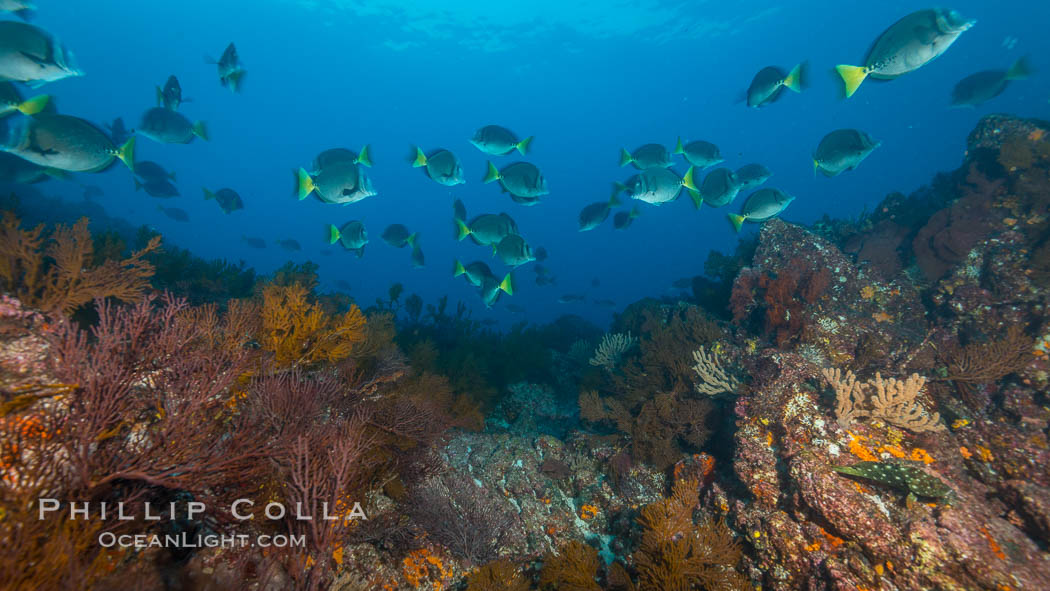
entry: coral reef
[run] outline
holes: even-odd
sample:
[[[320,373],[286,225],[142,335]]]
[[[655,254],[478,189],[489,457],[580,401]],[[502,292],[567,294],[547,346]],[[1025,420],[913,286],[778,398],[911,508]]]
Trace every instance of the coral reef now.
[[[840,426],[846,428],[859,418],[868,417],[881,420],[897,427],[917,432],[945,430],[938,413],[927,413],[916,400],[927,380],[917,374],[912,374],[904,382],[892,377],[885,381],[877,371],[875,378],[865,383],[858,382],[852,372],[848,370],[844,375],[839,369],[826,369],[821,373],[836,392],[836,415]],[[869,389],[875,390],[873,395],[869,393]]]
[[[1005,194],[1002,178],[992,182],[978,168],[976,163],[971,163],[965,182],[960,185],[963,191],[962,196],[947,207],[935,213],[914,238],[912,246],[918,265],[929,280],[940,280],[952,267],[964,261],[971,248],[987,237],[992,229],[990,221],[992,210],[999,198]]]
[[[1025,334],[1022,327],[1014,325],[1008,328],[1005,336],[1001,339],[980,343],[973,343],[961,347],[955,346],[947,353],[947,378],[956,382],[973,383],[990,382],[1022,370],[1033,360],[1034,341]]]
[[[426,533],[430,539],[445,546],[455,555],[468,561],[473,565],[480,565],[496,559],[501,548],[509,545],[509,538],[517,528],[517,517],[509,502],[492,494],[461,474],[445,472],[419,484],[409,494],[405,505],[407,513]]]
[[[20,540],[20,552],[0,564],[0,579],[19,582],[15,588],[54,580],[54,588],[86,588],[107,574],[100,559],[108,553],[93,541],[98,532],[126,533],[144,527],[142,522],[97,521],[70,529],[66,518],[56,513],[48,520],[37,520],[31,504],[41,497],[55,498],[63,504],[85,499],[119,501],[139,507],[146,501],[159,502],[167,491],[185,491],[197,499],[229,501],[247,493],[262,468],[271,444],[262,432],[252,429],[243,418],[229,415],[223,395],[247,369],[247,356],[241,351],[202,347],[194,326],[176,320],[186,304],[168,297],[155,313],[149,297],[129,309],[117,309],[101,301],[98,306],[99,321],[92,331],[92,338],[64,318],[46,337],[47,371],[35,378],[50,386],[29,405],[5,417],[2,441],[5,476],[0,493],[6,515],[1,536],[7,540]],[[32,556],[65,556],[61,564],[18,560]],[[33,429],[11,428],[19,424],[35,425]],[[81,550],[73,553],[65,551],[69,544]]]
[[[692,353],[701,347],[713,347],[723,335],[723,328],[698,306],[685,304],[665,305],[644,301],[645,305],[634,309],[628,308],[615,324],[640,332],[638,354],[626,357],[620,365],[619,372],[603,377],[612,381],[598,384],[601,389],[616,393],[634,411],[657,391],[680,395],[693,392],[697,376],[693,368],[695,362]]]
[[[712,395],[735,392],[740,382],[733,376],[726,373],[722,366],[717,349],[709,355],[703,347],[701,347],[692,353],[696,364],[692,367],[699,380],[694,386],[698,393]]]
[[[742,271],[734,283],[730,300],[734,322],[745,323],[760,318],[765,333],[772,336],[779,347],[798,339],[814,309],[820,310],[819,304],[830,284],[830,272],[828,268],[799,257],[792,259],[775,274],[748,269]]]
[[[500,559],[487,564],[467,577],[467,591],[528,591],[530,587],[529,583],[521,574],[516,566],[508,560]]]
[[[59,225],[45,238],[42,224],[31,230],[22,229],[16,216],[8,211],[0,222],[0,288],[10,292],[27,305],[48,313],[58,312],[68,314],[98,298],[112,297],[132,304],[144,295],[155,269],[145,258],[160,247],[160,239],[155,237],[125,259],[96,258],[95,245],[87,228],[88,220],[83,218],[71,227]]]
[[[726,507],[730,525],[749,534],[744,560],[752,577],[762,581],[764,587],[783,589],[797,588],[803,580],[814,575],[830,582],[869,587],[885,576],[899,588],[920,589],[955,586],[963,588],[993,588],[1000,583],[1015,588],[1038,588],[1050,580],[1050,571],[1041,566],[1040,551],[1035,543],[1001,517],[1003,507],[987,501],[988,487],[973,476],[978,454],[966,459],[959,448],[976,449],[947,431],[913,436],[890,427],[859,424],[845,431],[829,415],[828,404],[808,385],[821,370],[796,354],[774,353],[768,360],[772,365],[761,373],[753,391],[761,395],[738,404],[740,430],[735,434],[734,474],[747,488],[745,497],[716,480],[704,500],[714,507]],[[929,469],[957,492],[958,501],[948,506],[901,508],[894,498],[865,484],[845,481],[831,471],[853,456],[866,462],[898,457],[930,462]],[[987,530],[997,546],[1014,548],[1011,554],[999,557],[980,528]]]
[[[732,255],[709,255],[706,276],[691,279],[694,302],[645,298],[619,313],[607,334],[575,317],[496,334],[445,298],[430,303],[397,285],[365,311],[344,294],[318,294],[315,264],[289,264],[261,283],[250,270],[157,251],[156,236],[143,232],[137,253],[125,254],[126,233],[87,233],[85,221],[46,236],[5,216],[0,246],[0,432],[0,541],[0,579],[11,589],[216,588],[290,589],[679,591],[705,589],[1050,589],[1050,322],[1050,124],[998,115],[984,118],[971,136],[963,165],[910,195],[890,194],[872,211],[850,220],[822,219],[810,228],[771,219]],[[296,535],[303,544],[284,548],[116,549],[97,545],[98,535]],[[36,499],[55,498],[66,515],[74,502],[127,503],[134,520],[70,520],[60,511],[38,520]],[[270,502],[344,520],[265,519]],[[181,509],[203,502],[204,515],[145,520],[145,504]],[[251,519],[241,520],[229,509],[233,499],[249,499]],[[180,295],[148,293],[151,281]],[[177,281],[179,268],[196,279]]]
[[[428,450],[456,420],[450,413],[455,405],[445,381],[425,374],[406,379],[388,324],[368,333],[363,322],[355,322],[369,347],[346,355],[316,355],[289,361],[278,350],[250,346],[252,335],[265,328],[264,304],[233,300],[223,310],[213,304],[195,308],[176,298],[148,296],[129,308],[98,299],[96,323],[89,334],[64,317],[55,316],[51,325],[13,299],[4,299],[5,344],[0,365],[4,412],[0,420],[2,539],[18,544],[19,551],[0,560],[0,577],[16,588],[91,588],[97,585],[126,587],[125,579],[143,579],[197,577],[217,561],[236,564],[229,578],[304,589],[327,588],[339,570],[355,561],[343,548],[363,511],[357,506],[378,484],[395,478],[412,480]],[[192,552],[180,556],[163,549],[116,568],[133,557],[134,547],[115,552],[95,543],[100,534],[153,536],[173,533],[172,527],[193,539],[211,535],[281,535],[299,538],[304,543],[260,554],[256,551]],[[39,497],[54,498],[63,511],[80,501],[120,503],[136,518],[130,521],[95,520],[71,523],[58,511],[38,521],[34,504]],[[144,507],[172,502],[183,508],[192,502],[208,508],[203,515],[154,522],[142,518]],[[297,519],[290,513],[264,520],[263,507],[275,503],[311,515],[343,515],[343,520]],[[249,499],[251,522],[235,518],[233,500]],[[323,320],[308,326],[331,326]]]
[[[589,361],[590,365],[603,367],[610,371],[615,368],[618,363],[625,353],[637,343],[637,339],[631,336],[629,331],[625,333],[606,334],[595,350],[593,355]]]
[[[681,480],[675,483],[670,497],[643,507],[638,520],[643,529],[639,550],[633,555],[634,568],[638,573],[638,583],[629,588],[641,590],[675,590],[686,591],[700,588],[715,591],[744,590],[750,586],[747,580],[734,570],[741,557],[741,551],[731,531],[722,523],[709,520],[694,523],[693,513],[698,504],[699,480]]]
[[[545,559],[539,582],[540,588],[552,591],[603,591],[595,580],[599,564],[598,554],[595,549],[580,542],[573,540],[560,550],[558,554],[548,555]]]
[[[155,290],[177,293],[191,304],[222,303],[231,299],[243,299],[252,295],[258,278],[254,270],[247,267],[243,261],[233,264],[225,260],[208,261],[196,256],[189,251],[167,243],[162,243],[162,248],[149,254],[145,259],[156,269],[150,281]],[[133,240],[136,248],[141,249],[161,235],[146,228],[141,228]]]
[[[601,398],[595,391],[581,392],[579,400],[581,419],[595,423],[611,423],[619,431],[629,436],[632,457],[663,469],[672,466],[683,453],[698,450],[711,434],[706,422],[713,406],[708,400],[687,398],[677,394],[667,393],[656,394],[653,399],[643,403],[634,415],[619,401],[614,398]]]
[[[263,349],[274,354],[277,363],[283,365],[308,365],[322,361],[333,362],[349,357],[355,345],[365,340],[365,317],[355,305],[339,317],[331,317],[316,303],[308,301],[309,289],[295,282],[288,286],[269,284],[263,291],[262,324],[261,342]]]

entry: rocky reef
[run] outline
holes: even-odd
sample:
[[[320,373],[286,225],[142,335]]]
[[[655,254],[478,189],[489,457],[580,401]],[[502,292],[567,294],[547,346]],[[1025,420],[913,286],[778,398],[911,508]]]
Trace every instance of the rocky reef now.
[[[604,338],[576,318],[499,335],[482,330],[461,307],[453,314],[392,287],[389,299],[363,311],[336,297],[313,294],[309,268],[290,268],[220,310],[146,296],[148,302],[119,313],[101,301],[90,334],[6,294],[0,300],[0,371],[4,516],[0,534],[14,540],[11,516],[27,498],[12,476],[41,464],[20,445],[86,449],[142,467],[134,471],[82,460],[56,463],[95,470],[87,479],[41,480],[69,487],[66,496],[223,499],[253,486],[258,497],[292,501],[310,491],[293,467],[309,465],[324,488],[309,499],[360,499],[368,518],[333,531],[312,532],[308,548],[280,553],[206,548],[176,558],[155,552],[113,554],[82,548],[79,560],[59,559],[58,545],[29,545],[0,562],[6,573],[44,564],[90,572],[95,589],[117,588],[126,575],[149,574],[147,588],[568,590],[807,589],[811,590],[1050,589],[1050,124],[998,115],[984,118],[972,133],[961,166],[908,196],[889,194],[872,213],[855,220],[824,219],[810,227],[771,220],[733,255],[713,254],[691,301],[646,299],[624,309]],[[118,351],[120,318],[138,321],[166,344],[143,367],[138,359],[108,359],[110,374],[136,401],[117,413],[71,404],[87,394],[110,401],[86,369],[103,343]],[[236,477],[199,438],[182,433],[185,450],[172,456],[148,436],[173,432],[188,417],[206,417],[208,432],[247,460],[274,453],[277,460]],[[216,399],[199,399],[161,378],[169,372],[212,383]],[[218,513],[182,527],[257,533]],[[326,453],[334,444],[353,450],[360,465],[351,470]],[[201,352],[228,364],[224,375],[205,374]],[[164,314],[197,319],[197,329],[160,325]],[[107,420],[79,432],[84,407]],[[281,520],[266,531],[295,534],[301,526]],[[348,470],[349,489],[331,481],[335,468]],[[148,458],[164,458],[174,469],[154,473]],[[54,366],[56,353],[77,362],[76,371]],[[63,531],[60,540],[80,541],[85,532]],[[8,294],[32,294],[8,278]],[[15,589],[40,589],[23,577]],[[247,292],[214,286],[210,294]],[[136,523],[139,532],[169,526]],[[164,398],[166,383],[182,398]],[[273,441],[252,435],[263,428]]]
[[[544,440],[520,441],[504,463],[519,483],[512,497],[567,499],[546,512],[522,511],[523,531],[560,532],[538,548],[555,550],[569,538],[586,541],[641,580],[642,569],[632,554],[639,535],[631,507],[654,501],[656,491],[687,475],[699,476],[701,514],[728,523],[743,549],[739,570],[754,584],[769,589],[1050,589],[1050,542],[1047,371],[1048,298],[1045,257],[1050,250],[1050,124],[995,115],[984,119],[973,133],[962,166],[909,196],[891,195],[870,215],[860,220],[825,220],[810,229],[776,220],[764,224],[755,246],[745,245],[725,303],[733,319],[726,324],[713,319],[720,310],[690,312],[710,323],[709,330],[676,331],[672,347],[661,347],[659,333],[682,321],[684,304],[649,302],[623,313],[614,330],[633,328],[643,339],[610,370],[581,374],[581,390],[595,388],[602,397],[580,397],[584,418],[606,418],[570,436],[565,447]],[[644,400],[663,396],[709,404],[705,424],[719,437],[698,439],[693,447],[677,433],[677,463],[654,462],[635,447],[648,431],[612,426],[646,417]],[[701,346],[719,350],[724,372],[738,382],[734,391],[705,397],[675,379],[686,374],[696,384],[706,380],[687,354]],[[550,479],[539,468],[550,454],[568,451],[566,479]],[[874,462],[893,477],[865,478],[841,473]],[[596,507],[597,521],[582,521],[576,516],[584,502]],[[681,588],[723,588],[695,576]],[[619,588],[611,566],[602,580],[605,589]],[[534,545],[514,552],[520,558],[536,558],[538,551]],[[631,380],[642,374],[667,379]],[[563,515],[551,530],[551,513]]]

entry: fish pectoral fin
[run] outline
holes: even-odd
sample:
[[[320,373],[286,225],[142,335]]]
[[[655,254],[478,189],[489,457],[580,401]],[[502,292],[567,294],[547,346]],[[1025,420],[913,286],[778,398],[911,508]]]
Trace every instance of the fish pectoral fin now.
[[[914,30],[915,37],[921,42],[926,45],[932,45],[938,37],[938,32],[932,28],[924,26],[917,26]]]
[[[19,52],[25,57],[30,60],[37,64],[40,68],[44,68],[49,65],[46,58],[34,55],[24,51]]]
[[[59,154],[58,150],[41,148],[38,146],[32,145],[27,148],[31,152],[45,156],[50,156]]]

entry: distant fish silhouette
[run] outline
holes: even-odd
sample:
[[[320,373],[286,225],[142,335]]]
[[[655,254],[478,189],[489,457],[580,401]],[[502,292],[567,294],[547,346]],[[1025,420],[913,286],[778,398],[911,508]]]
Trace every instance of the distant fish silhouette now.
[[[221,85],[236,93],[240,91],[244,76],[246,72],[240,62],[238,54],[235,45],[231,42],[224,51],[221,58],[217,61],[209,57],[205,57],[205,62],[217,65],[218,73]]]

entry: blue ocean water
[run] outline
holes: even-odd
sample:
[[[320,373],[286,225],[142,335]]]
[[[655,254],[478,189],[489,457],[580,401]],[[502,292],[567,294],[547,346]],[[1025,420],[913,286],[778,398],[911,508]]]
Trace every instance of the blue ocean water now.
[[[131,128],[154,102],[154,87],[176,74],[189,101],[179,109],[189,118],[207,121],[212,141],[166,146],[139,138],[137,159],[158,161],[177,173],[182,196],[165,202],[134,191],[131,174],[122,167],[77,179],[106,191],[98,200],[113,215],[160,230],[169,241],[207,258],[241,259],[265,273],[290,260],[319,262],[323,290],[346,280],[355,299],[367,306],[397,281],[429,303],[443,295],[468,303],[476,318],[495,318],[505,326],[522,318],[507,311],[508,301],[523,306],[527,320],[541,322],[572,312],[604,325],[613,311],[594,306],[595,299],[612,299],[619,308],[642,297],[664,295],[676,279],[701,273],[709,250],[732,251],[737,239],[724,214],[741,206],[743,195],[728,208],[695,210],[687,197],[659,207],[639,204],[644,212],[627,232],[613,231],[611,218],[595,231],[577,232],[577,214],[588,203],[608,199],[611,183],[633,174],[617,166],[619,150],[655,141],[673,148],[676,137],[716,142],[731,168],[758,161],[775,173],[769,183],[798,197],[782,217],[793,222],[857,215],[892,191],[911,192],[937,172],[957,167],[967,134],[981,115],[997,111],[1050,119],[1050,83],[1043,73],[1012,84],[1003,95],[976,109],[949,109],[950,91],[957,81],[978,70],[1003,68],[1027,53],[1037,69],[1047,69],[1049,3],[960,0],[950,6],[977,23],[946,54],[919,71],[889,83],[867,82],[847,101],[830,69],[837,63],[860,64],[871,42],[902,15],[927,6],[914,2],[717,2],[640,0],[632,2],[417,2],[370,1],[155,2],[109,1],[42,3],[33,22],[52,32],[74,51],[85,76],[46,85],[61,110],[102,124],[120,115]],[[473,287],[451,275],[453,261],[485,260],[501,276],[505,268],[486,249],[452,238],[452,200],[462,198],[469,214],[507,211],[531,245],[546,248],[557,285],[537,287],[531,263],[515,271],[517,291],[487,311]],[[495,186],[480,183],[488,158],[468,143],[476,127],[493,123],[536,138],[526,159],[540,166],[552,191],[534,208],[515,204]],[[376,165],[369,171],[378,195],[345,207],[294,198],[292,172],[332,146],[359,149],[370,143]],[[856,170],[831,179],[813,176],[810,154],[825,133],[844,126],[862,129],[883,144]],[[786,68],[808,59],[812,83],[806,91],[757,110],[737,102],[756,71],[769,64]],[[453,150],[462,160],[468,183],[450,188],[438,185],[405,161],[412,145]],[[325,242],[325,227],[354,219],[365,221],[372,239],[362,260]],[[232,40],[248,72],[240,95],[221,87],[205,55],[217,57]],[[387,246],[378,236],[392,222],[418,231],[427,266],[412,269],[408,251]],[[202,197],[201,187],[237,189],[247,208],[229,215]],[[78,200],[83,189],[75,183],[48,183],[44,192]],[[174,222],[156,209],[158,203],[188,210],[190,223]],[[291,237],[303,244],[302,252],[287,253],[272,242]],[[262,236],[271,241],[266,250],[250,249],[240,236]],[[587,294],[586,303],[558,304],[559,295]],[[519,158],[494,157],[498,167]]]

